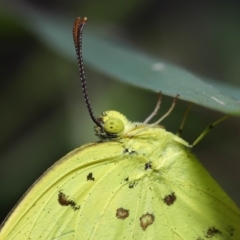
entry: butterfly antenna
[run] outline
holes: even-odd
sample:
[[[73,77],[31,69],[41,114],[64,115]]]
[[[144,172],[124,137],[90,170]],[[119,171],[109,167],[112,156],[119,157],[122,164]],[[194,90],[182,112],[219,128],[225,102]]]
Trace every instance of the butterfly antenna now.
[[[90,116],[94,123],[102,129],[103,127],[99,121],[97,119],[93,113],[93,110],[92,110],[90,101],[88,96],[86,79],[84,71],[83,59],[82,54],[82,34],[84,26],[87,20],[87,18],[86,17],[82,18],[78,17],[77,18],[74,23],[73,30],[73,36],[78,63],[79,72],[81,81],[82,89],[84,97]]]

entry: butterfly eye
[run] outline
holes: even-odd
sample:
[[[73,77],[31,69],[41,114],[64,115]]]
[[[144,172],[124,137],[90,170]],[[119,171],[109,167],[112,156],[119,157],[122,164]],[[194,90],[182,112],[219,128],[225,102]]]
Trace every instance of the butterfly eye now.
[[[113,134],[117,134],[121,133],[124,129],[124,123],[118,118],[109,118],[104,124],[104,129],[106,133]]]

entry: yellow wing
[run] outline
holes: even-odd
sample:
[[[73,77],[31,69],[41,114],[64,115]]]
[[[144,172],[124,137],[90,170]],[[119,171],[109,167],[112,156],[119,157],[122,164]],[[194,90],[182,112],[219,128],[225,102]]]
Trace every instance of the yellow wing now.
[[[240,239],[240,212],[238,208],[210,176],[193,155],[180,144],[173,139],[177,137],[161,128],[151,128],[128,139],[122,138],[116,141],[108,142],[102,142],[86,145],[73,151],[54,165],[30,190],[6,221],[0,234],[0,239],[93,239],[167,239],[171,240],[182,239],[194,239],[198,240],[209,239],[225,240],[227,239],[236,240]]]

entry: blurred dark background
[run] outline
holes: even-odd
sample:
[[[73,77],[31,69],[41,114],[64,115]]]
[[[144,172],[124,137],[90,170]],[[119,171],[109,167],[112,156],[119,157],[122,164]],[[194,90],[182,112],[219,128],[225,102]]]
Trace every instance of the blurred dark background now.
[[[90,119],[83,101],[78,75],[77,62],[72,62],[65,58],[61,52],[56,52],[49,46],[44,45],[40,39],[19,22],[16,13],[20,8],[22,13],[27,6],[43,11],[53,16],[70,16],[74,20],[78,16],[87,16],[90,23],[98,28],[108,32],[118,40],[142,50],[148,54],[163,58],[196,74],[232,84],[239,87],[240,69],[240,1],[159,1],[155,0],[111,1],[98,0],[84,1],[52,1],[36,0],[32,1],[0,1],[0,40],[1,56],[0,72],[1,76],[0,87],[0,190],[1,222],[14,205],[31,184],[50,166],[58,159],[73,149],[85,143],[96,140]],[[240,165],[240,152],[239,148],[240,134],[239,118],[233,117],[218,125],[201,143],[195,147],[194,152],[219,183],[240,207],[240,193],[239,189],[240,177],[239,171]],[[120,111],[134,121],[142,121],[154,108],[158,95],[152,92],[132,87],[117,81],[85,65],[85,71],[87,76],[89,93],[94,110],[98,116],[102,111],[112,109]],[[194,105],[188,118],[182,137],[191,143],[203,130],[210,123],[223,116],[223,114]],[[176,132],[188,103],[179,100],[173,114],[163,123],[168,130]],[[161,112],[169,108],[172,99],[164,95]]]

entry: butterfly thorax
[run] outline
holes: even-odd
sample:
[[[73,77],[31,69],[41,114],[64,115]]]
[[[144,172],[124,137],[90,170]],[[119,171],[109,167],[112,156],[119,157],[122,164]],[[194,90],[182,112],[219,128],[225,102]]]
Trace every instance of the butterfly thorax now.
[[[162,140],[169,141],[175,141],[189,148],[189,144],[181,138],[165,130],[163,126],[154,124],[147,124],[139,122],[132,122],[127,119],[124,115],[116,111],[107,111],[102,113],[102,115],[98,119],[102,126],[102,128],[95,126],[95,133],[101,140],[106,141],[118,141],[122,139],[142,139],[148,141],[151,136],[157,142]]]
[[[143,166],[142,169],[148,168],[155,171],[160,169],[163,162],[171,156],[172,152],[174,152],[180,155],[185,154],[186,151],[184,150],[189,144],[179,137],[170,132],[166,131],[163,126],[151,124],[146,124],[139,122],[132,122],[128,120],[125,116],[118,112],[114,111],[107,111],[103,112],[102,116],[97,119],[102,123],[103,128],[95,127],[96,134],[100,137],[101,141],[115,141],[122,144],[124,156],[128,155],[134,159]],[[135,177],[137,177],[134,173]]]

